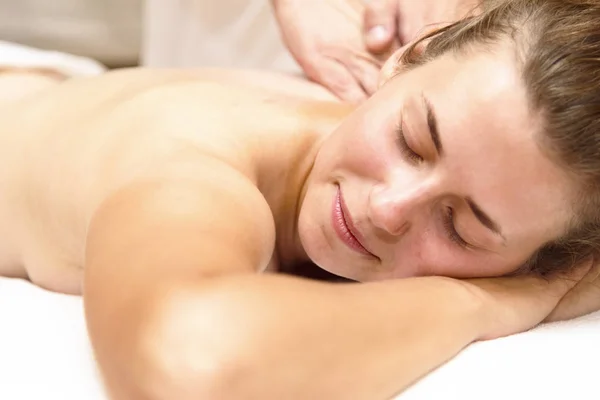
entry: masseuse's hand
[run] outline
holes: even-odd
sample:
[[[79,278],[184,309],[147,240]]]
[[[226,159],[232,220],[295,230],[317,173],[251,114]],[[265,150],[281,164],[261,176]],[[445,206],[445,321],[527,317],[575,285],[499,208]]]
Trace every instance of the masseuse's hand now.
[[[366,45],[368,50],[375,53],[384,52],[406,44],[415,39],[432,25],[447,24],[466,16],[477,7],[481,0],[368,0],[364,17],[364,28]]]
[[[362,0],[273,0],[275,12],[285,43],[308,77],[326,87],[344,101],[359,102],[365,99],[376,90],[379,70],[382,62],[366,50],[362,36],[364,7]]]
[[[548,319],[562,302],[569,298],[569,294],[588,278],[592,272],[589,264],[574,269],[569,275],[551,278],[543,278],[535,276],[522,276],[501,278],[479,279],[474,279],[463,281],[473,292],[483,305],[483,315],[481,319],[483,326],[481,339],[491,339],[525,331]]]

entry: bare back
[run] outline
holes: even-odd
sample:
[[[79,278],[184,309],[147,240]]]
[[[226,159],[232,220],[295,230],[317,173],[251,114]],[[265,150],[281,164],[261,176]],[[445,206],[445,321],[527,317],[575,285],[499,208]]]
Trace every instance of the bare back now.
[[[108,195],[129,182],[162,173],[186,160],[199,159],[216,160],[239,171],[255,184],[270,179],[262,175],[300,161],[303,150],[335,125],[346,108],[332,103],[318,105],[305,99],[323,96],[320,91],[291,80],[273,90],[239,76],[213,71],[169,71],[125,70],[90,79],[72,80],[0,109],[1,124],[0,137],[0,275],[29,277],[33,282],[52,290],[79,293],[88,226],[94,213]],[[304,100],[289,94],[300,93]],[[219,166],[208,173],[218,174]]]

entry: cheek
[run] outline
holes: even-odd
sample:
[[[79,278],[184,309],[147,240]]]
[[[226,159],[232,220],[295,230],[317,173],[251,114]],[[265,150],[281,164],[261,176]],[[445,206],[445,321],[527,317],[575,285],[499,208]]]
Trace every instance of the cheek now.
[[[421,249],[424,256],[422,260],[421,268],[420,272],[424,275],[443,276],[455,278],[474,278],[497,277],[505,275],[515,271],[522,262],[506,255],[502,255],[482,250],[464,249],[459,246],[452,243],[438,239],[433,239],[422,243]]]
[[[298,221],[298,231],[299,239],[307,257],[318,264],[322,261],[321,258],[324,254],[328,254],[331,250],[328,238],[324,236],[323,225],[327,223],[329,205],[324,196],[319,196],[318,191],[314,191],[314,187],[308,190],[299,214]]]
[[[431,226],[413,230],[407,234],[394,249],[392,268],[394,278],[403,278],[419,276],[443,276],[457,278],[490,277],[503,275],[512,271],[509,263],[497,255],[462,248],[449,241],[433,222]]]
[[[360,175],[379,176],[383,177],[383,173],[389,164],[394,160],[393,156],[394,144],[390,134],[384,130],[384,128],[372,126],[370,127],[365,124],[344,124],[331,138],[327,145],[327,155],[330,160],[337,160],[336,165]]]
[[[444,239],[438,231],[438,228],[435,223],[431,218],[427,218],[427,221],[420,221],[420,223],[414,220],[411,228],[399,241],[392,249],[390,270],[393,270],[393,278],[400,278],[435,275],[444,275],[453,269],[453,266],[459,264],[456,259],[456,253],[446,243]]]

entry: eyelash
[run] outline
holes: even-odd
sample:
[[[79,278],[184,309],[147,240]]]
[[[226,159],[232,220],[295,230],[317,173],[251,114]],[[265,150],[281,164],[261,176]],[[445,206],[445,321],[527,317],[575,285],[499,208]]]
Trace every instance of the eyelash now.
[[[468,248],[468,243],[459,235],[456,229],[454,222],[454,211],[451,207],[447,207],[444,213],[443,222],[444,228],[449,239],[453,242],[464,248]]]
[[[400,121],[396,128],[396,135],[399,149],[404,157],[414,164],[418,164],[425,160],[421,156],[411,149],[407,142],[403,132],[402,121]]]

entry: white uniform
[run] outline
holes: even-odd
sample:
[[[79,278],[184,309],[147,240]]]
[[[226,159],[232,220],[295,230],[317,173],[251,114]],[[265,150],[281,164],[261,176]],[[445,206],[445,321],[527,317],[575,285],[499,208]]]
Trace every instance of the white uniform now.
[[[300,74],[301,70],[283,44],[272,8],[269,0],[147,0],[144,21],[144,29],[143,64],[155,67],[181,67],[200,66],[268,69]]]

